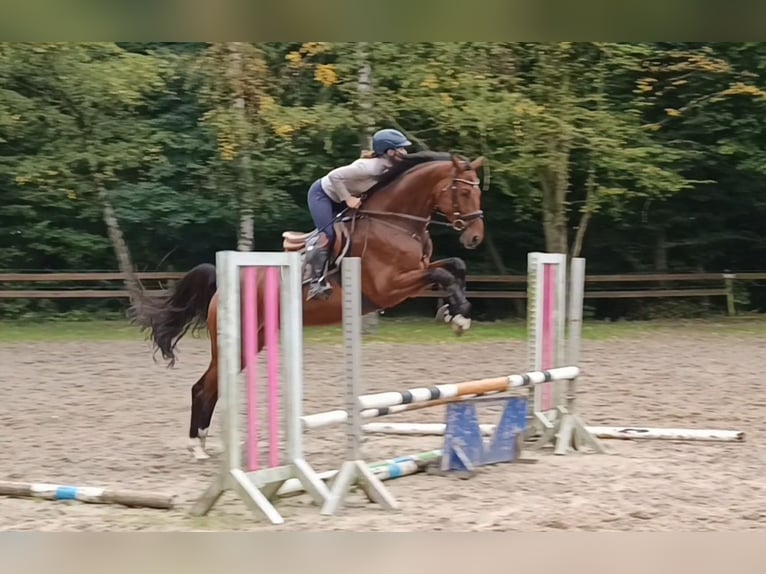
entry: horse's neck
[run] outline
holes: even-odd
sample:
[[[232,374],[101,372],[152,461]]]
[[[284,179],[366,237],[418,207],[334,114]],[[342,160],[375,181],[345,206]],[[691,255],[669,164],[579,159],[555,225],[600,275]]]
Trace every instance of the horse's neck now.
[[[399,213],[423,217],[428,217],[434,209],[434,187],[439,178],[437,171],[437,165],[427,165],[415,169],[412,173],[404,175],[402,180],[395,182],[387,189],[383,189],[372,195],[365,208],[372,210]]]

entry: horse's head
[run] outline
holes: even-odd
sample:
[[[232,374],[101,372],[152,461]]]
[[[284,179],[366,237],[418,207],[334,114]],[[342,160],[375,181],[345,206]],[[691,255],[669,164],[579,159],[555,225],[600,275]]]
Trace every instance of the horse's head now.
[[[415,220],[426,226],[431,223],[448,225],[461,232],[460,241],[465,248],[474,249],[483,241],[484,235],[483,213],[481,209],[481,190],[476,170],[484,163],[484,158],[480,157],[471,162],[460,156],[444,153],[427,151],[401,157],[369,192],[370,198],[361,212],[372,216],[393,217],[398,215],[404,220]],[[448,222],[431,220],[433,213],[441,214]]]
[[[452,163],[449,175],[440,180],[436,189],[435,210],[440,213],[451,223],[453,228],[461,232],[460,239],[463,246],[468,249],[474,249],[483,241],[484,231],[483,212],[481,208],[481,189],[477,169],[484,163],[484,158],[480,157],[471,162],[453,154]]]

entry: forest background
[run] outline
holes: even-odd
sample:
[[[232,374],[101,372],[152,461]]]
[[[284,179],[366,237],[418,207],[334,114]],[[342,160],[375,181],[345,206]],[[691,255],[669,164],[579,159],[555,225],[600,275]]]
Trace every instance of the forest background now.
[[[309,185],[328,170],[357,158],[376,128],[401,128],[419,149],[459,152],[469,157],[486,156],[489,168],[483,175],[487,239],[477,251],[464,251],[450,230],[433,229],[437,255],[463,256],[471,274],[525,273],[527,252],[541,250],[586,256],[589,273],[763,271],[766,252],[766,128],[766,44],[760,43],[306,43],[192,43],[0,44],[0,272],[117,270],[127,262],[118,260],[121,242],[139,271],[184,271],[226,249],[279,250],[283,229],[308,230],[312,226],[305,199]],[[8,299],[0,302],[0,316],[114,308],[115,302]],[[649,315],[681,313],[678,301],[602,302],[605,312]],[[766,290],[755,287],[738,293],[740,308],[758,311],[766,307]],[[484,310],[514,308],[500,301],[482,302]],[[682,304],[686,313],[705,307],[699,300]]]

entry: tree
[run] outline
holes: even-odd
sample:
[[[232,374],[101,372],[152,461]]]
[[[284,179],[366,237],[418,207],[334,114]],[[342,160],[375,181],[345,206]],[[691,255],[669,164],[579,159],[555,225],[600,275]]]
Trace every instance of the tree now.
[[[0,75],[7,87],[3,95],[10,116],[19,129],[5,140],[3,176],[13,179],[14,210],[28,214],[39,222],[27,233],[39,244],[38,264],[45,265],[72,258],[67,252],[77,245],[80,257],[103,245],[92,225],[94,215],[100,209],[116,256],[124,272],[133,271],[129,253],[117,221],[109,191],[111,186],[138,178],[141,171],[161,159],[158,144],[163,135],[151,130],[138,114],[146,96],[162,90],[161,63],[151,56],[129,53],[114,44],[5,44],[0,47]],[[51,229],[42,214],[47,211],[73,219],[74,225],[62,223]],[[23,137],[26,141],[15,149]]]

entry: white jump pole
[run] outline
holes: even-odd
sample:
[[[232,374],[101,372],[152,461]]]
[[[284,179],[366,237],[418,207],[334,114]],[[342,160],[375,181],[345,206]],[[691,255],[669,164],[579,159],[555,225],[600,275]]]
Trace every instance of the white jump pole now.
[[[630,440],[657,440],[680,441],[716,442],[744,442],[745,433],[741,431],[706,429],[672,429],[610,426],[586,426],[587,431],[601,439]],[[417,423],[395,422],[382,423],[375,422],[365,424],[362,428],[365,433],[374,434],[406,435],[421,436],[443,436],[445,431],[445,423]],[[483,424],[479,426],[483,435],[490,436],[495,432],[496,424]]]

